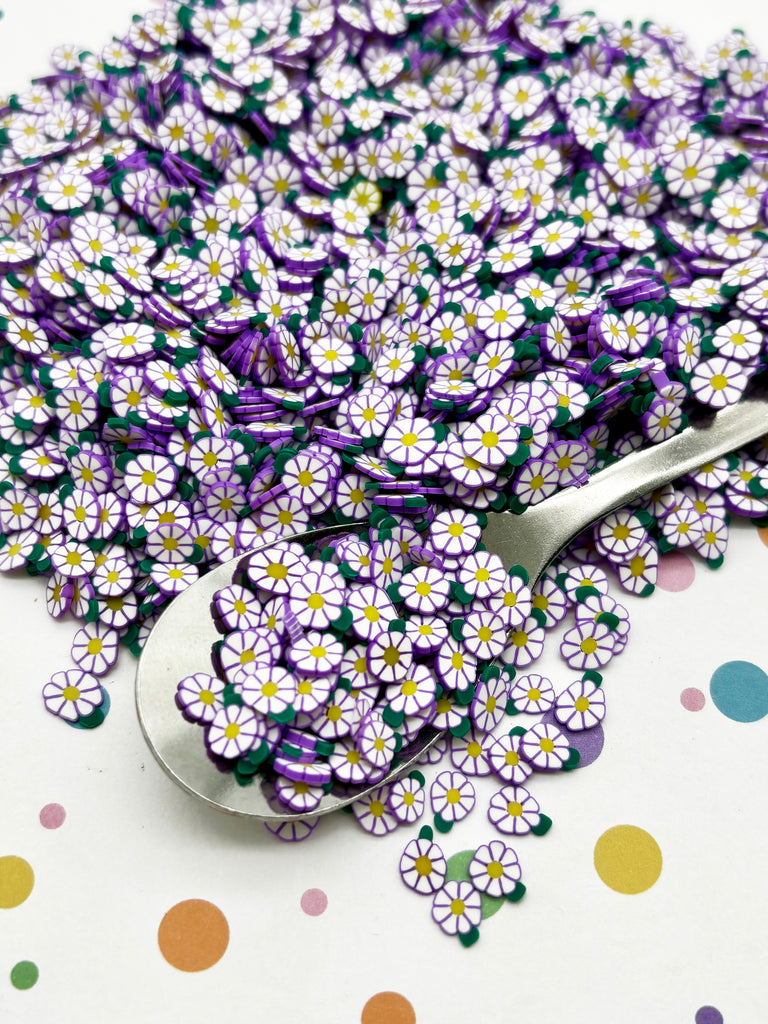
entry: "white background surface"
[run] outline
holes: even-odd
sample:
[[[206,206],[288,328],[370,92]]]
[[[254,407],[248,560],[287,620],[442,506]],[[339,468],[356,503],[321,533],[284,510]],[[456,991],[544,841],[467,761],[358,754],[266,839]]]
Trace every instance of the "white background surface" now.
[[[396,876],[400,851],[417,829],[404,829],[379,842],[361,833],[347,816],[325,821],[308,842],[292,846],[276,843],[258,826],[218,816],[174,787],[151,759],[134,715],[130,658],[107,681],[113,707],[105,726],[90,733],[69,729],[44,712],[39,689],[51,672],[67,664],[73,625],[48,620],[40,581],[0,577],[0,853],[25,857],[36,871],[35,891],[21,907],[0,912],[0,1021],[70,1024],[250,1019],[281,1024],[355,1024],[366,1000],[379,991],[394,990],[411,1000],[419,1024],[518,1024],[691,1024],[700,1005],[714,1004],[729,1024],[763,1024],[768,946],[765,865],[768,810],[768,719],[746,726],[723,717],[708,698],[708,680],[719,663],[740,658],[768,668],[765,611],[768,601],[768,550],[749,527],[737,531],[725,567],[716,574],[699,565],[695,585],[681,594],[659,592],[648,602],[622,597],[632,613],[633,633],[628,650],[607,672],[606,748],[594,765],[566,776],[534,780],[533,791],[555,824],[547,836],[517,842],[528,896],[483,924],[479,943],[468,951],[442,935],[429,919],[429,901],[409,893]],[[138,2],[9,2],[0,25],[0,92],[23,88],[29,77],[46,69],[46,54],[58,42],[72,41],[94,48],[125,27]],[[157,949],[157,927],[168,908],[187,898],[206,898],[221,908],[230,923],[230,948],[217,966],[196,975],[169,967]],[[755,2],[637,4],[602,2],[597,13],[615,20],[655,16],[686,31],[698,51],[738,24],[768,49],[766,9]],[[636,824],[654,835],[665,857],[661,879],[645,894],[624,897],[602,885],[591,862],[595,840],[616,824]],[[447,855],[495,837],[483,814],[488,791],[481,789],[476,811],[441,842]],[[7,972],[19,959],[32,959],[41,969],[37,986],[24,993],[11,988]],[[309,887],[323,888],[330,900],[326,913],[313,919],[300,911],[299,896]],[[55,800],[68,811],[64,827],[48,832],[38,824],[39,808]],[[707,692],[705,709],[694,715],[681,707],[678,694],[689,685]],[[564,668],[553,657],[546,663],[561,680]]]

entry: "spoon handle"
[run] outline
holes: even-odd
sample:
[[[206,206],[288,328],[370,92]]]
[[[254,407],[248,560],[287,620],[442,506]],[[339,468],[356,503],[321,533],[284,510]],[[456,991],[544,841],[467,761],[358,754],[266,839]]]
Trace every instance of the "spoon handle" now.
[[[489,522],[483,533],[483,541],[489,550],[499,555],[507,568],[518,564],[526,568],[532,586],[560,551],[582,531],[612,511],[735,449],[768,433],[768,398],[760,395],[744,399],[735,405],[727,407],[703,421],[690,426],[666,441],[632,453],[593,475],[585,485],[564,490],[516,515],[508,512],[489,514]]]

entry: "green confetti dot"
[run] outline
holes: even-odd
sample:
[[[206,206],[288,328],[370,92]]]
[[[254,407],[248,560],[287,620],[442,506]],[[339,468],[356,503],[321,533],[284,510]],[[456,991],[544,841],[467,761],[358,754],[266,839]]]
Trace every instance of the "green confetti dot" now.
[[[37,982],[39,975],[39,971],[37,966],[33,961],[24,960],[15,964],[10,973],[10,979],[13,986],[19,990],[26,990],[32,988]]]

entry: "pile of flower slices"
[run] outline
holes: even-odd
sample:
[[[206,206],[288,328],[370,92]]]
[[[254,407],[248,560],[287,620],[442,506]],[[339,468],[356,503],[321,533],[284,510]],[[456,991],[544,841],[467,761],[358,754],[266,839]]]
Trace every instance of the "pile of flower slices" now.
[[[735,31],[697,62],[679,33],[653,25],[615,27],[590,14],[569,17],[547,3],[399,0],[214,3],[168,0],[95,54],[60,45],[50,75],[7,101],[0,122],[0,446],[0,570],[45,575],[49,613],[78,619],[70,669],[55,674],[42,690],[47,710],[78,727],[98,725],[109,708],[102,680],[124,644],[137,654],[162,607],[214,563],[247,551],[264,531],[282,537],[331,521],[367,524],[367,536],[309,570],[342,601],[338,627],[355,595],[376,584],[398,610],[387,643],[413,643],[408,585],[431,573],[449,592],[446,649],[472,661],[472,629],[495,629],[499,594],[473,595],[435,531],[452,516],[525,508],[645,442],[653,444],[679,431],[691,413],[734,403],[767,361],[761,331],[768,323],[766,67],[745,35]],[[534,590],[522,648],[530,654],[561,612],[574,559],[596,585],[576,625],[601,633],[600,651],[622,646],[626,616],[605,601],[597,556],[630,592],[650,593],[659,550],[689,545],[715,566],[725,550],[729,512],[762,520],[768,515],[766,449],[759,446],[708,466],[603,525]],[[433,680],[462,722],[472,720],[471,688],[491,695],[512,673],[449,686],[440,674]],[[372,772],[397,737],[382,710],[366,720],[364,770]],[[301,615],[283,602],[281,643],[294,679],[305,679],[307,662],[290,630]],[[252,755],[272,743],[295,701],[254,727]],[[257,578],[258,626],[263,631],[283,597]],[[399,544],[394,580],[385,582],[378,567]],[[287,544],[278,549],[291,565],[308,557]],[[378,561],[370,581],[355,554]],[[351,648],[363,638],[337,629]],[[514,576],[497,593],[526,585]],[[351,679],[348,657],[337,679]]]
[[[276,776],[275,797],[286,813],[312,813],[333,783],[374,785],[388,773],[395,757],[427,724],[456,740],[452,755],[457,768],[493,761],[491,733],[512,713],[553,711],[558,721],[577,731],[597,725],[604,718],[605,704],[597,671],[626,645],[629,626],[626,610],[607,595],[608,578],[598,567],[576,566],[545,589],[534,608],[525,570],[518,566],[507,573],[499,557],[485,550],[480,540],[485,514],[452,509],[403,526],[383,509],[374,509],[369,530],[332,541],[310,560],[302,544],[282,539],[250,556],[245,580],[218,590],[214,599],[215,619],[225,638],[214,646],[215,675],[197,672],[178,683],[178,703],[187,718],[204,724],[208,753],[246,784],[267,759]],[[533,769],[573,769],[580,759],[558,727],[544,723],[495,742],[502,766],[507,753],[525,760],[514,781],[524,781]],[[516,677],[542,654],[546,628],[561,621],[572,604],[577,623],[565,632],[560,650],[570,669],[587,674],[558,697],[541,675]],[[635,515],[617,515],[614,521],[637,535],[637,544],[647,545],[647,534]],[[460,808],[443,807],[438,827],[447,830]],[[388,831],[383,814],[369,824],[373,833]]]

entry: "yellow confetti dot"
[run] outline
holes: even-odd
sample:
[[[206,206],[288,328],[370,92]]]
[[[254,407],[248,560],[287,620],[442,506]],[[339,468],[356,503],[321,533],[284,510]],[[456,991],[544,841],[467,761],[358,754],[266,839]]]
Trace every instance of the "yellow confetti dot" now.
[[[0,857],[0,908],[7,909],[18,906],[28,898],[34,886],[34,872],[26,860],[17,856],[9,855]]]
[[[594,866],[601,880],[609,887],[622,894],[637,894],[651,888],[659,878],[662,868],[662,853],[654,838],[646,831],[636,826],[620,825],[609,829],[600,836],[594,848]]]

